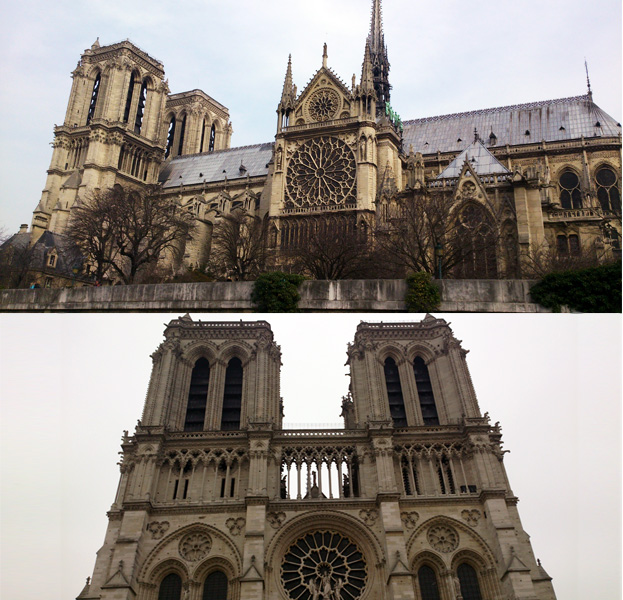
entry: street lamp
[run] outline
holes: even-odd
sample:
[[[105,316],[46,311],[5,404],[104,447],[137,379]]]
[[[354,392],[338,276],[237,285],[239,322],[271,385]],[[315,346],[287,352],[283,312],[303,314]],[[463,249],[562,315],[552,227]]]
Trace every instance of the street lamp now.
[[[75,264],[72,268],[73,277],[72,280],[72,289],[75,285],[75,281],[76,277],[80,270],[80,268],[76,265]]]
[[[442,278],[442,260],[444,252],[443,248],[441,244],[442,243],[437,243],[434,250],[435,250],[435,256],[437,260],[438,272],[438,279],[441,280]]]

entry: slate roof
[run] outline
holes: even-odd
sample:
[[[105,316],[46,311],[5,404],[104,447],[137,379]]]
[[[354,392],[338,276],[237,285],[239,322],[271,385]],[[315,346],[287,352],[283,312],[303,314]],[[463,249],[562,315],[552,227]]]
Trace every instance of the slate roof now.
[[[405,151],[413,144],[414,151],[426,154],[441,152],[455,152],[463,150],[474,137],[474,128],[488,147],[494,146],[517,145],[545,141],[559,141],[600,136],[618,136],[621,132],[621,127],[617,122],[594,103],[589,95],[480,110],[469,112],[410,120],[404,122],[403,138]],[[495,144],[491,143],[489,137],[492,131],[496,137]]]
[[[508,169],[496,159],[480,140],[476,140],[455,158],[437,178],[438,179],[455,178],[460,176],[465,161],[468,160],[472,169],[479,175],[504,174],[511,173]]]
[[[268,172],[268,164],[272,157],[273,143],[267,143],[233,148],[206,153],[180,156],[174,158],[164,166],[160,173],[159,181],[163,184],[163,189],[192,185],[197,185],[204,182],[211,183],[224,181],[225,175],[229,181],[248,177],[266,176]],[[241,164],[245,167],[246,171],[241,170]]]

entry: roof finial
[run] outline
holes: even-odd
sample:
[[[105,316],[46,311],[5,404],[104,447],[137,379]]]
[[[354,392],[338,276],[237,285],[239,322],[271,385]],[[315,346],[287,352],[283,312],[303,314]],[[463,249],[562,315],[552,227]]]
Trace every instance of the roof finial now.
[[[327,49],[327,45],[328,44],[324,43],[323,50],[323,67],[326,68],[327,68],[327,60],[328,56]]]
[[[592,100],[592,93],[589,75],[588,67],[586,57],[585,58],[585,66],[587,81],[587,86],[589,99]]]

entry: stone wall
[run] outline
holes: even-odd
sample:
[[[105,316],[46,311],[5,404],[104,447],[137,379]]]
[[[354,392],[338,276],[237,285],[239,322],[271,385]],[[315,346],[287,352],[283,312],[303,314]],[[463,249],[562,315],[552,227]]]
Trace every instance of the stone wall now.
[[[53,311],[182,312],[204,311],[215,312],[255,312],[250,299],[253,282],[215,282],[210,283],[158,284],[108,287],[91,287],[52,289],[0,290],[0,311]],[[303,312],[327,312],[336,311],[359,312],[405,312],[406,283],[402,280],[342,280],[338,281],[306,281],[300,286],[301,300],[299,306]],[[550,312],[530,300],[529,289],[534,282],[525,280],[444,280],[440,282],[443,300],[439,312]]]

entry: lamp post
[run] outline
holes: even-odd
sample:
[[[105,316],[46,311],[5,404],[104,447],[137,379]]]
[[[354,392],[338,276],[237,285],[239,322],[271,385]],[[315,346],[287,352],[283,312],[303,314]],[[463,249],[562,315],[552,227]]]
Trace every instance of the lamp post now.
[[[435,256],[437,260],[438,274],[438,279],[441,280],[442,278],[442,260],[444,252],[441,243],[437,243],[434,250],[435,250]]]
[[[75,281],[76,277],[80,270],[78,266],[74,265],[72,268],[73,277],[72,280],[72,288],[75,287]]]

